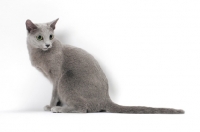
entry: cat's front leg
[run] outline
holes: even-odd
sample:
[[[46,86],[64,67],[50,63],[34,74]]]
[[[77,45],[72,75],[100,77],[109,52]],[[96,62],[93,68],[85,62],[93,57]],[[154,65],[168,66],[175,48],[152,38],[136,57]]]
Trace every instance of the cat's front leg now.
[[[44,111],[51,111],[51,109],[50,105],[46,105],[44,108]]]
[[[44,108],[45,111],[51,111],[51,108],[55,106],[56,106],[59,101],[59,100],[57,92],[57,88],[56,84],[53,88],[51,101],[50,104],[51,105],[46,105]]]

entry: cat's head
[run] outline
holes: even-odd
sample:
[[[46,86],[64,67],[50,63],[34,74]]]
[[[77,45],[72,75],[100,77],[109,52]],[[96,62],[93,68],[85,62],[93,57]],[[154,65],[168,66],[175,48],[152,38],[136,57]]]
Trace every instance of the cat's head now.
[[[34,23],[30,20],[26,20],[27,37],[27,41],[32,47],[42,49],[44,51],[45,51],[52,47],[52,45],[54,41],[54,32],[55,26],[58,20],[57,18],[56,20],[55,20],[51,22],[39,24]]]

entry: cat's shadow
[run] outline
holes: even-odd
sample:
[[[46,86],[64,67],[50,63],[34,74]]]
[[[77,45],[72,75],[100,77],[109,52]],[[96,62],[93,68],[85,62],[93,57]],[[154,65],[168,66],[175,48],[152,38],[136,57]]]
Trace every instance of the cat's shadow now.
[[[97,60],[99,63],[101,67],[101,68],[105,74],[108,81],[109,87],[109,95],[111,99],[115,102],[118,102],[116,101],[117,99],[117,89],[115,88],[118,88],[114,85],[117,84],[113,82],[115,81],[113,80],[111,75],[109,73],[103,62],[102,62],[98,60]]]

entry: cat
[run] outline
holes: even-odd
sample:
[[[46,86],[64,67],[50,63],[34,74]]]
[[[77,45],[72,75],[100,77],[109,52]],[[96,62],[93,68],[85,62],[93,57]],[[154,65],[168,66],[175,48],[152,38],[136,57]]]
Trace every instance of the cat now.
[[[108,91],[108,81],[104,73],[97,62],[94,57],[82,49],[69,45],[64,45],[54,36],[54,32],[56,24],[59,19],[46,23],[34,23],[29,19],[25,22],[27,33],[27,46],[31,63],[35,67],[47,77],[53,85],[52,97],[49,105],[45,106],[44,109],[46,111],[50,111],[54,113],[86,113],[103,112],[118,113],[153,114],[182,114],[185,112],[182,110],[167,108],[157,108],[138,106],[123,106],[113,103],[109,96]]]

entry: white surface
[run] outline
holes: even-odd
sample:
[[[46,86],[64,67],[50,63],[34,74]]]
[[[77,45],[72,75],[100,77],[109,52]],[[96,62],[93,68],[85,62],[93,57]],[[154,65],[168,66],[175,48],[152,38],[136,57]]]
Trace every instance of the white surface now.
[[[1,18],[0,25],[1,46],[0,51],[1,63],[0,67],[1,71],[0,77],[1,81],[0,94],[0,112],[0,131],[35,131],[39,132],[52,131],[92,131],[123,131],[127,130],[131,131],[171,131],[190,131],[194,132],[200,130],[197,124],[200,118],[199,96],[200,78],[200,1],[180,0],[158,0],[144,1],[126,0],[122,1],[118,0],[55,0],[57,1],[35,0],[32,1],[26,0],[17,1],[13,0],[0,0],[0,14]],[[52,86],[39,72],[32,67],[30,63],[26,46],[26,35],[25,22],[27,18],[39,23],[51,21],[59,17],[60,19],[57,24],[55,34],[61,42],[73,45],[84,49],[95,56],[105,72],[108,78],[110,87],[110,95],[114,102],[125,105],[134,105],[181,108],[186,111],[186,115],[148,115],[102,114],[54,114],[42,111],[43,107],[49,103],[50,99]]]
[[[189,131],[194,132],[199,132],[199,119],[195,116],[191,116],[188,114],[183,116],[181,115],[152,115],[116,114],[109,114],[105,113],[93,114],[55,114],[48,112],[21,112],[17,113],[5,113],[0,116],[5,120],[1,122],[1,130],[3,127],[5,132],[9,131],[14,132],[81,132],[79,131],[86,132],[123,132],[125,131],[130,132],[134,131],[141,132],[187,132]]]

